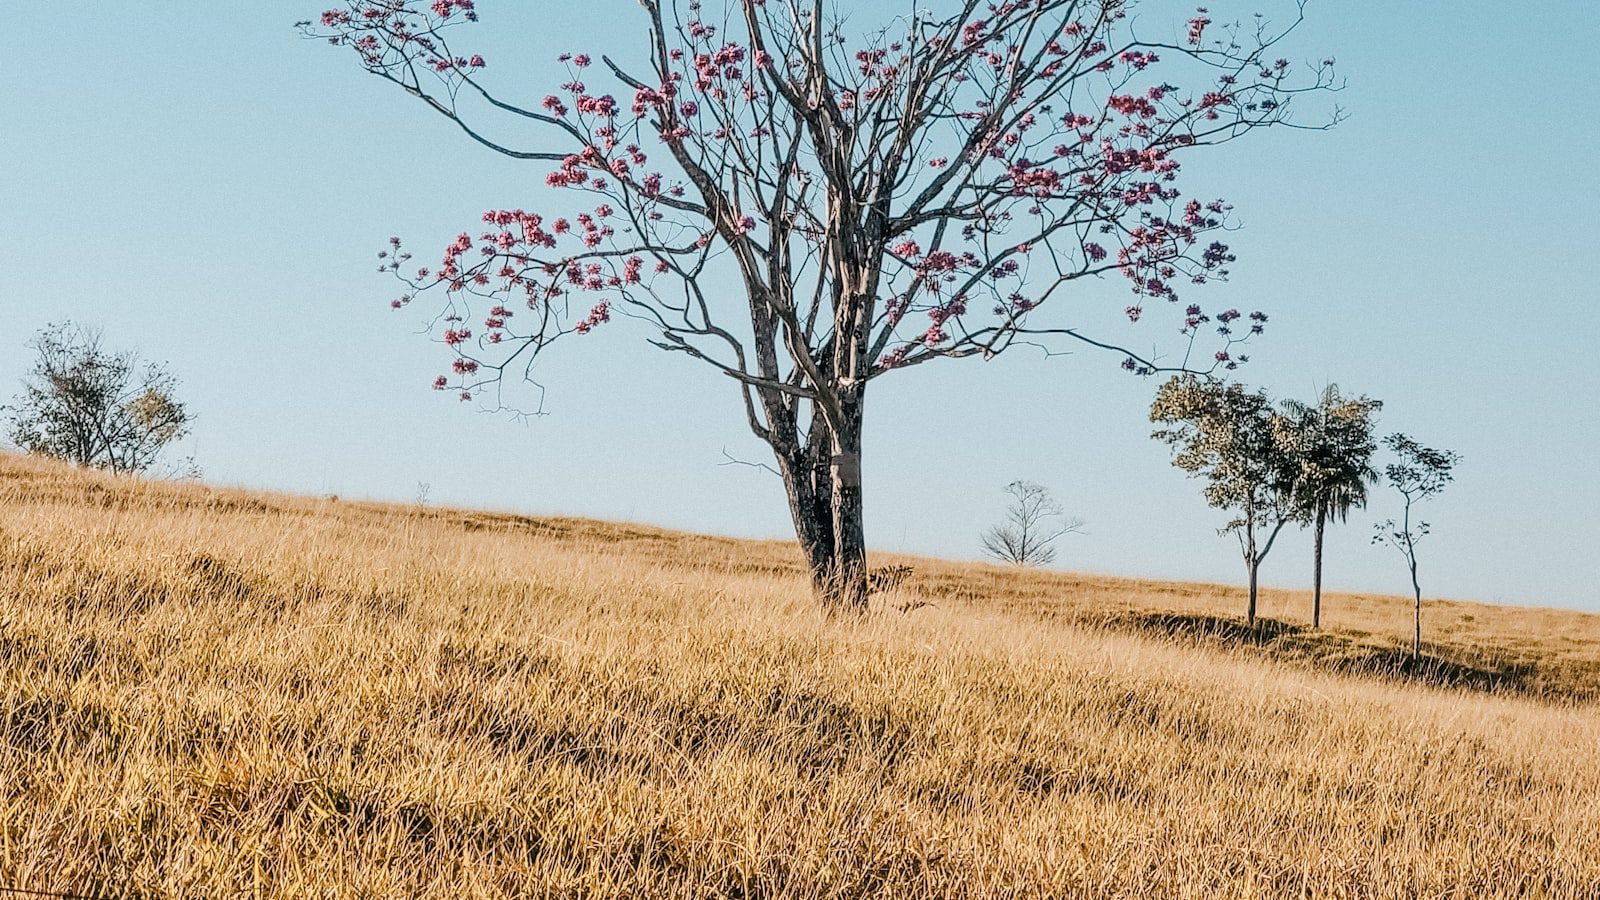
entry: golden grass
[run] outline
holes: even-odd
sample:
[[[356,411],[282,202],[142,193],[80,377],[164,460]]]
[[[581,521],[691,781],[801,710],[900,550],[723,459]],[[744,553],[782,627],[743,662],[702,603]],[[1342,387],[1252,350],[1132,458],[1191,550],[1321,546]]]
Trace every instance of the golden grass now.
[[[1600,716],[1589,701],[1600,684],[1600,616],[1440,602],[1426,610],[1436,659],[1422,683],[1386,655],[1407,633],[1405,600],[1332,595],[1327,617],[1344,631],[1318,636],[1285,623],[1255,635],[1228,626],[1237,592],[1212,586],[1036,574],[926,560],[864,620],[830,624],[819,617],[786,545],[706,538],[632,526],[340,502],[121,480],[0,456],[0,886],[104,896],[779,897],[1600,897]],[[1292,623],[1307,604],[1303,594],[1267,592],[1265,614]]]

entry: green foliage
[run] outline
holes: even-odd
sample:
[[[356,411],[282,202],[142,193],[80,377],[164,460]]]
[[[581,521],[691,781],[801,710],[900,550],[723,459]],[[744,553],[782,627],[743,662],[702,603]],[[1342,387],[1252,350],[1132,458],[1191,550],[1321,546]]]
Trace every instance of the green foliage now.
[[[1453,469],[1460,460],[1460,455],[1453,451],[1427,448],[1405,434],[1397,433],[1386,437],[1383,444],[1397,457],[1397,461],[1386,466],[1385,475],[1389,484],[1408,499],[1420,500],[1432,497],[1454,480]]]
[[[1220,533],[1244,532],[1241,543],[1253,545],[1254,529],[1264,526],[1275,528],[1304,516],[1293,491],[1301,466],[1283,437],[1293,431],[1293,422],[1276,410],[1264,391],[1248,391],[1238,383],[1226,383],[1187,374],[1173,377],[1159,389],[1151,410],[1151,421],[1165,426],[1154,431],[1152,436],[1174,447],[1173,464],[1193,476],[1205,478],[1204,496],[1211,507],[1236,513]],[[1254,546],[1245,547],[1246,557],[1255,556]]]
[[[23,391],[6,410],[9,414],[8,438],[24,451],[121,473],[142,472],[153,466],[164,448],[187,434],[192,418],[185,406],[174,397],[179,381],[161,364],[144,362],[133,352],[113,352],[103,346],[99,332],[66,323],[44,328],[28,346],[37,353],[34,367],[24,380]]]
[[[1283,415],[1278,421],[1280,443],[1294,458],[1296,466],[1294,500],[1302,515],[1311,518],[1320,513],[1345,522],[1351,509],[1365,507],[1368,497],[1368,486],[1380,477],[1372,462],[1377,446],[1374,434],[1377,413],[1382,407],[1382,402],[1362,396],[1351,398],[1343,396],[1336,385],[1329,385],[1314,406],[1291,400],[1283,402]]]
[[[1384,439],[1384,445],[1397,459],[1384,468],[1385,481],[1404,499],[1404,519],[1398,524],[1392,519],[1377,524],[1373,542],[1389,544],[1401,550],[1415,574],[1416,562],[1416,546],[1431,530],[1427,521],[1412,522],[1412,508],[1418,503],[1434,497],[1454,480],[1453,470],[1460,460],[1460,455],[1453,451],[1428,448],[1403,433],[1394,433]]]

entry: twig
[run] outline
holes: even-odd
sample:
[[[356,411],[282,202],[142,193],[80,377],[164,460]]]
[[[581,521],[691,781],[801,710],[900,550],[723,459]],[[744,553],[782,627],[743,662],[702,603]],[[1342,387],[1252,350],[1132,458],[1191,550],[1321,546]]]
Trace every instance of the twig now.
[[[776,476],[781,477],[781,473],[770,465],[765,463],[749,461],[737,458],[731,455],[724,446],[721,452],[726,461],[719,463],[719,466],[735,465],[739,465],[762,469]]]

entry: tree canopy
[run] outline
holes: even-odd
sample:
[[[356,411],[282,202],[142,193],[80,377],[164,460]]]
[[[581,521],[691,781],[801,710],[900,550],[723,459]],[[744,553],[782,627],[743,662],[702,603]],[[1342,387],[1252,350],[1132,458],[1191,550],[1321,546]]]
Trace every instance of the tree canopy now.
[[[9,439],[24,451],[121,473],[143,472],[153,466],[166,446],[188,434],[192,416],[176,396],[178,380],[163,364],[143,361],[135,352],[108,350],[98,331],[68,323],[46,327],[29,345],[36,355],[34,366],[25,379],[22,392],[9,407]]]
[[[1284,125],[1298,96],[1335,87],[1331,59],[1297,68],[1279,49],[1302,20],[1298,4],[1286,22],[1217,23],[1204,11],[1162,27],[1134,27],[1128,0],[955,0],[857,30],[824,0],[732,0],[720,5],[643,0],[632,29],[622,17],[609,53],[560,52],[566,80],[539,99],[517,83],[494,84],[494,62],[466,46],[478,12],[471,0],[347,0],[301,28],[353,53],[363,69],[416,97],[487,150],[528,162],[543,184],[570,199],[556,208],[497,207],[421,267],[395,237],[381,265],[405,284],[396,308],[435,294],[441,339],[453,358],[434,386],[469,399],[500,386],[547,349],[626,317],[645,324],[655,346],[702,362],[732,379],[751,431],[772,449],[819,593],[850,606],[866,602],[860,455],[867,385],[881,376],[936,360],[993,356],[1019,345],[1065,342],[1110,349],[1132,372],[1227,369],[1243,361],[1237,344],[1263,329],[1266,314],[1201,308],[1186,288],[1225,277],[1235,254],[1220,238],[1230,225],[1227,201],[1179,189],[1182,159],[1268,127]],[[1088,332],[1069,288],[1104,275],[1125,279],[1127,321],[1170,307],[1183,340],[1175,352],[1135,351],[1130,342]]]

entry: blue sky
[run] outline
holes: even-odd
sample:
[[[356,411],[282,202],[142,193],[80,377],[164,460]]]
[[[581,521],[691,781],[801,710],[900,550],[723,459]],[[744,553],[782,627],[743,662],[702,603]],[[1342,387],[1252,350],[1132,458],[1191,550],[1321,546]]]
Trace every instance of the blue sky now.
[[[62,4],[8,21],[0,126],[0,391],[9,396],[27,363],[23,342],[44,323],[67,318],[103,326],[111,339],[172,363],[200,420],[188,445],[212,482],[409,501],[427,481],[433,502],[626,519],[736,535],[787,537],[789,525],[777,480],[752,468],[719,465],[723,452],[759,459],[727,380],[684,359],[654,353],[636,328],[610,327],[540,364],[550,415],[522,424],[428,390],[444,356],[420,334],[423,311],[390,312],[391,283],[376,276],[374,254],[393,233],[428,255],[489,208],[539,205],[543,168],[491,156],[335,50],[297,37],[290,24],[319,12],[318,2]],[[1421,561],[1426,593],[1600,610],[1587,553],[1599,537],[1600,488],[1588,458],[1598,445],[1594,260],[1600,101],[1591,89],[1600,16],[1578,0],[1529,4],[1315,0],[1295,48],[1303,58],[1338,57],[1350,119],[1331,133],[1266,133],[1188,169],[1190,191],[1229,198],[1243,223],[1233,281],[1204,289],[1206,305],[1267,309],[1273,325],[1241,376],[1280,395],[1310,399],[1327,382],[1384,399],[1383,426],[1464,454],[1457,483],[1428,510],[1435,529]],[[1155,383],[1123,375],[1115,357],[1091,353],[1047,359],[1018,352],[995,361],[924,366],[873,384],[865,455],[869,543],[877,548],[970,558],[1014,477],[1042,481],[1089,526],[1062,546],[1062,566],[1132,575],[1242,581],[1236,546],[1213,531],[1222,521],[1149,436],[1146,408]],[[484,52],[542,96],[549,60],[564,50],[612,50],[638,12],[632,0],[595,0],[548,16],[530,4],[482,0]],[[1399,556],[1368,544],[1372,521],[1396,511],[1385,495],[1329,536],[1330,587],[1403,592],[1408,586]],[[1288,533],[1262,569],[1268,584],[1309,584],[1309,537]],[[1124,288],[1107,282],[1084,296],[1120,310]],[[1250,13],[1256,6],[1210,2],[1215,19]],[[1185,6],[1146,5],[1149,22]]]

